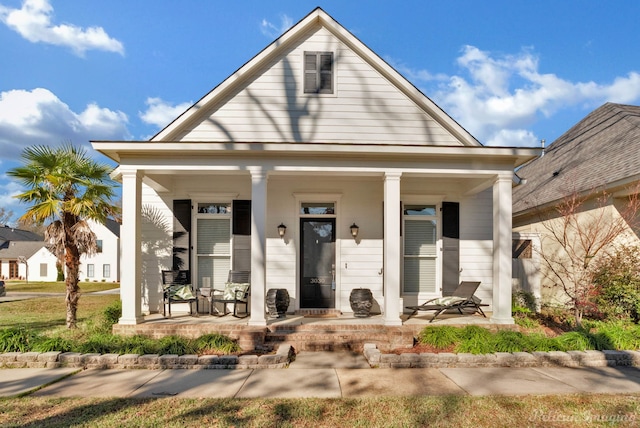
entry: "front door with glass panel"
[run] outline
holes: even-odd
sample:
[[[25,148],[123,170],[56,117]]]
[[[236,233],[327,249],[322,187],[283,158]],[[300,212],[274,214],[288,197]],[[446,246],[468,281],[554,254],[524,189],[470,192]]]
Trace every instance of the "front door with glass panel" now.
[[[301,243],[300,308],[334,308],[335,304],[335,218],[300,218]]]
[[[426,297],[440,293],[437,283],[438,256],[437,247],[437,211],[435,205],[404,205],[403,212],[404,228],[403,232],[404,242],[403,269],[404,267],[403,290],[404,294],[415,294]]]

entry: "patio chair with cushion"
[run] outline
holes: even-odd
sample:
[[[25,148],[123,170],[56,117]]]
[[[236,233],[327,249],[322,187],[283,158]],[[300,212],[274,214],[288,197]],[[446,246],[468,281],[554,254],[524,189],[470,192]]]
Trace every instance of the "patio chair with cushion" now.
[[[250,271],[232,271],[229,272],[228,280],[223,290],[213,289],[208,292],[201,288],[201,292],[209,301],[210,307],[210,311],[215,310],[217,316],[224,316],[230,313],[235,317],[240,318],[244,318],[249,315],[248,308],[248,301],[250,290]],[[244,305],[244,309],[243,316],[239,315],[238,307]],[[222,304],[222,311],[218,310],[215,306],[215,303]],[[234,306],[231,313],[228,309],[228,304]],[[209,294],[207,297],[205,293]]]
[[[429,321],[432,322],[442,313],[449,310],[457,310],[461,315],[468,314],[474,314],[478,311],[484,318],[487,318],[480,306],[489,306],[480,304],[480,299],[474,296],[481,282],[462,281],[457,287],[453,293],[453,295],[429,300],[421,305],[415,306],[407,306],[406,308],[413,311],[407,319],[409,319],[419,311],[435,311],[434,317]]]
[[[189,307],[190,315],[194,315],[192,305],[197,303],[197,299],[192,286],[189,282],[189,271],[183,270],[162,270],[163,292],[163,315],[166,316],[166,310],[168,305],[169,318],[171,315],[171,303],[188,303]],[[194,314],[197,316],[197,309]]]

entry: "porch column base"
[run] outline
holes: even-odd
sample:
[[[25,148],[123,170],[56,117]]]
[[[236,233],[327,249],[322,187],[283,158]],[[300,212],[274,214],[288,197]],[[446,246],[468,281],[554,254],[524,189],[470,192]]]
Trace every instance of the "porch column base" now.
[[[490,322],[494,324],[515,324],[513,317],[508,317],[504,318],[498,317],[493,317],[493,315],[490,319]]]
[[[398,318],[399,319],[385,319],[384,321],[384,325],[387,326],[402,326],[402,320]]]
[[[145,319],[142,317],[136,317],[134,318],[120,318],[118,322],[118,324],[123,325],[134,325],[142,323]]]

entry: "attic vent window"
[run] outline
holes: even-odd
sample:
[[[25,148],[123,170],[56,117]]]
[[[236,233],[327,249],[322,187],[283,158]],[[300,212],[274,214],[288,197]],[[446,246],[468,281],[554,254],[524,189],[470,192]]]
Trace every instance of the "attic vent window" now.
[[[333,73],[333,52],[304,52],[304,93],[329,94],[334,94]]]

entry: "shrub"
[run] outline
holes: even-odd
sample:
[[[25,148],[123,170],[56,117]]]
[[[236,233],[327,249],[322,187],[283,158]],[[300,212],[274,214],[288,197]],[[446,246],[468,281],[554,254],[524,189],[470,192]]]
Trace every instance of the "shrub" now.
[[[111,334],[101,333],[95,333],[86,340],[80,343],[76,343],[74,347],[74,352],[87,353],[98,353],[102,354],[111,353],[118,353],[120,345],[120,337]]]
[[[636,323],[640,322],[640,247],[623,247],[614,254],[605,258],[599,265],[594,277],[595,287],[595,293],[594,302],[606,318],[630,319]]]
[[[37,336],[28,329],[24,328],[10,328],[6,329],[0,330],[0,352],[25,352],[29,351],[34,342],[37,341]]]
[[[233,340],[226,336],[219,334],[206,334],[196,339],[193,344],[195,352],[199,354],[228,354],[238,352],[240,348],[236,341]]]
[[[565,351],[572,350],[576,350],[580,351],[597,349],[596,347],[591,339],[588,334],[583,331],[574,331],[566,333],[559,336],[555,339],[561,349]]]
[[[493,344],[495,352],[530,352],[535,348],[530,337],[525,335],[520,332],[505,330],[500,330],[493,338]]]
[[[433,346],[439,349],[445,349],[459,342],[461,338],[461,329],[449,326],[440,326],[436,327],[430,326],[424,328],[419,334],[419,342]]]
[[[74,342],[66,338],[55,336],[57,337],[44,337],[39,340],[32,346],[31,350],[35,352],[50,352],[54,351],[63,352],[71,352],[74,347]]]
[[[171,335],[162,338],[158,341],[157,352],[154,353],[165,354],[174,354],[179,355],[192,354],[196,353],[195,348],[191,340],[180,336]]]
[[[461,342],[456,346],[455,351],[461,353],[484,354],[493,352],[493,334],[488,330],[482,327],[471,325],[463,328],[461,332]]]
[[[124,337],[120,339],[117,351],[111,351],[122,354],[138,354],[142,355],[147,354],[156,354],[158,348],[157,341],[147,336],[141,335],[136,335],[128,337]]]
[[[107,323],[111,326],[117,323],[122,315],[122,301],[118,300],[105,308],[103,312],[104,319],[105,323]]]

